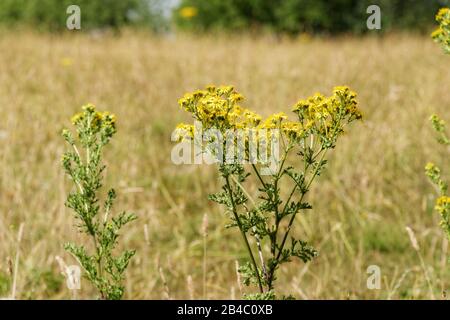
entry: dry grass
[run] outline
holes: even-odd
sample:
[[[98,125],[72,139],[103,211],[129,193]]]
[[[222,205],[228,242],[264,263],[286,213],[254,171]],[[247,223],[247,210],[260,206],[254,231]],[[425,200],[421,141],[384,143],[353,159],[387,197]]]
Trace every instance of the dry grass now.
[[[220,207],[208,202],[206,195],[220,186],[214,168],[195,166],[174,166],[170,160],[172,127],[189,116],[179,110],[176,101],[183,93],[211,83],[234,84],[247,98],[247,105],[265,114],[278,109],[288,112],[297,99],[319,91],[329,94],[334,85],[347,84],[360,94],[360,102],[365,114],[365,124],[352,128],[333,154],[329,169],[309,197],[316,209],[299,218],[295,231],[300,237],[308,239],[320,250],[320,257],[307,266],[296,262],[282,268],[278,281],[279,291],[303,298],[365,298],[439,298],[450,283],[450,268],[447,263],[448,246],[432,208],[433,191],[423,174],[423,166],[429,159],[448,166],[448,158],[439,151],[427,118],[434,111],[448,119],[450,72],[450,61],[429,38],[401,35],[384,38],[290,41],[248,37],[222,38],[156,37],[127,33],[119,37],[77,35],[51,36],[22,33],[0,33],[0,297],[11,293],[13,260],[16,255],[18,227],[24,223],[17,277],[16,296],[20,298],[70,298],[54,256],[62,256],[68,265],[75,262],[62,250],[63,243],[77,238],[72,213],[63,206],[69,186],[58,163],[65,144],[58,133],[80,105],[91,102],[118,115],[119,133],[106,155],[108,165],[108,183],[119,187],[119,206],[135,211],[140,222],[129,226],[124,237],[125,245],[139,250],[127,274],[127,298],[201,298],[203,294],[203,239],[201,228],[204,213],[209,217],[206,282],[208,298],[228,298],[239,295],[235,269],[236,257],[245,258],[237,231],[223,229],[225,218]],[[383,278],[381,290],[368,290],[366,268],[373,263],[380,266]],[[425,267],[433,288],[432,294],[419,258],[409,241],[405,226],[410,226],[416,233]],[[94,297],[89,284],[83,281],[79,298]]]

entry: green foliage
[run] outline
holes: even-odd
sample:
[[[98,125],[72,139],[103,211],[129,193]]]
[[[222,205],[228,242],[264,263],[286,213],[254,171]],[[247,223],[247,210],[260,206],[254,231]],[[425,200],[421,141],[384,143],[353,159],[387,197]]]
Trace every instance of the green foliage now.
[[[1,270],[0,271],[0,297],[4,297],[8,295],[10,290],[11,284],[11,279],[6,273]]]
[[[439,27],[432,34],[433,39],[437,42],[442,44],[443,50],[448,54],[450,54],[450,8],[441,8],[436,16],[436,20],[439,24]]]
[[[275,300],[276,298],[275,294],[273,291],[270,291],[262,293],[244,294],[243,299],[246,300]]]
[[[230,0],[226,1],[216,0],[182,0],[180,7],[174,16],[177,24],[180,28],[204,31],[214,29],[234,30],[246,28],[261,27],[273,30],[295,34],[301,32],[316,33],[367,32],[366,21],[369,15],[365,12],[369,5],[379,5],[382,12],[382,31],[388,31],[395,28],[414,29],[425,29],[433,23],[431,17],[441,4],[448,3],[448,0],[285,0],[281,1],[265,0]],[[195,16],[189,15],[184,15],[182,10],[187,7],[197,8]]]
[[[362,237],[363,241],[364,249],[368,251],[377,251],[381,253],[392,253],[397,254],[403,252],[409,248],[409,243],[402,232],[402,230],[396,227],[392,227],[390,224],[384,223],[373,223],[366,225],[363,229],[363,235]],[[358,236],[358,242],[360,239]]]
[[[69,5],[78,5],[81,10],[81,19],[82,29],[91,29],[108,27],[117,28],[129,25],[149,25],[156,28],[162,21],[162,17],[158,16],[156,10],[156,6],[150,6],[149,3],[157,3],[162,0],[123,0],[119,1],[111,0],[41,0],[37,1],[21,0],[2,0],[0,3],[0,24],[11,25],[25,24],[31,27],[47,30],[64,30],[66,27],[66,21],[69,15],[66,12]],[[150,9],[155,7],[155,11]]]
[[[445,129],[445,122],[436,115],[432,115],[430,119],[431,122],[434,129],[439,135],[437,139],[440,144],[446,145],[450,145],[450,140],[446,134]]]
[[[115,217],[110,214],[116,195],[114,188],[108,191],[102,209],[99,203],[99,194],[102,186],[103,174],[105,167],[102,163],[102,155],[103,149],[110,141],[116,132],[115,121],[115,116],[105,112],[101,113],[96,111],[94,105],[87,105],[83,107],[83,111],[72,118],[72,122],[76,127],[78,143],[70,131],[64,129],[62,134],[67,143],[71,146],[71,150],[63,154],[62,163],[66,173],[74,183],[76,189],[68,195],[66,206],[72,209],[78,222],[77,226],[80,233],[84,233],[92,239],[92,249],[84,246],[71,243],[65,245],[65,249],[73,255],[84,269],[88,279],[98,290],[102,299],[120,299],[124,292],[123,280],[125,271],[131,258],[135,254],[135,250],[127,250],[117,256],[113,255],[113,251],[118,244],[119,232],[124,225],[136,219],[134,215],[123,212]],[[103,208],[103,215],[99,214]],[[80,151],[77,145],[82,146]]]
[[[59,273],[55,273],[51,270],[42,269],[33,268],[30,274],[27,279],[25,288],[22,294],[22,299],[28,300],[31,299],[37,299],[38,295],[47,299],[53,296],[58,293],[61,289],[63,285],[64,280],[63,276]]]
[[[433,163],[430,162],[426,165],[425,170],[426,175],[428,176],[430,180],[437,188],[439,194],[439,198],[437,198],[435,206],[436,211],[441,215],[441,226],[450,240],[450,198],[448,195],[448,184],[443,178],[441,173],[441,169]],[[450,146],[450,140],[446,134],[445,127],[445,122],[438,117],[437,115],[433,115],[430,119],[435,130],[439,135],[437,140],[441,144],[445,146]]]
[[[440,196],[436,201],[435,209],[441,216],[441,220],[440,224],[450,241],[450,198],[448,195],[448,184],[442,177],[440,168],[433,163],[429,162],[425,168],[425,172],[431,181],[437,188]],[[438,29],[433,32],[432,36],[434,40],[442,44],[443,48],[446,53],[450,53],[450,8],[441,8],[436,16],[436,21],[440,24]],[[432,115],[430,120],[434,129],[438,135],[437,141],[444,146],[450,146],[450,140],[446,132],[445,124],[444,120],[442,120],[436,115]]]

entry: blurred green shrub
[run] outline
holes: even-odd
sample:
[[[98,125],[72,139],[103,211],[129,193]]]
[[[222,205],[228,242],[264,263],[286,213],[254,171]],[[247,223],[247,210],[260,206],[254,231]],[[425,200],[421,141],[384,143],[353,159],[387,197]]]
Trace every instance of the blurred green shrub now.
[[[69,15],[66,12],[69,5],[78,5],[81,10],[81,25],[82,29],[92,29],[108,27],[117,28],[129,25],[140,25],[149,26],[155,29],[160,28],[163,23],[164,18],[158,11],[158,4],[165,0],[54,0],[0,0],[0,25],[12,26],[25,25],[43,30],[62,30],[66,28],[66,21]]]
[[[215,30],[219,29],[232,30],[257,27],[280,32],[285,32],[293,34],[305,32],[312,33],[333,33],[351,32],[362,33],[367,31],[366,21],[369,16],[366,12],[368,6],[374,4],[380,6],[382,19],[382,31],[389,31],[393,29],[416,29],[423,30],[428,28],[433,22],[434,13],[443,5],[450,3],[450,0],[226,0],[182,0],[179,7],[174,13],[174,19],[179,28],[197,31]]]

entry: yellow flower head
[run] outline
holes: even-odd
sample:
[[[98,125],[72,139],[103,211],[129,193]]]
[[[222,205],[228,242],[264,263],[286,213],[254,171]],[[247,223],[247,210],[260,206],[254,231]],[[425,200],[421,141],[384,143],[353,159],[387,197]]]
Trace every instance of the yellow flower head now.
[[[180,9],[179,14],[182,18],[186,19],[190,19],[198,15],[198,9],[195,7],[191,6],[187,6]]]
[[[425,167],[425,170],[428,172],[435,171],[437,168],[435,164],[431,162],[428,162]]]
[[[185,123],[181,123],[177,125],[175,133],[176,137],[176,138],[178,141],[189,140],[193,138],[194,136],[194,129],[195,131],[194,125],[184,124]]]
[[[89,113],[94,112],[95,112],[96,106],[91,103],[89,103],[83,106],[82,107],[83,111],[85,111]]]
[[[98,115],[97,115],[100,119],[102,121],[108,124],[115,125],[116,121],[116,117],[115,114],[112,114],[106,111],[102,113],[98,113]]]
[[[234,129],[240,129],[253,128],[257,126],[261,121],[261,116],[248,109],[243,108],[238,105],[236,105],[228,115],[228,121]]]
[[[72,116],[71,120],[72,124],[76,125],[81,121],[82,121],[84,117],[84,113],[83,112],[79,112],[81,113],[78,113],[73,116]]]
[[[282,123],[282,129],[285,134],[290,138],[294,140],[298,140],[304,136],[305,132],[303,125],[298,122],[286,121]]]
[[[244,100],[244,98],[241,94],[237,93],[233,93],[230,97],[230,100],[234,103],[240,102]]]
[[[301,100],[293,107],[292,111],[298,115],[301,121],[307,120],[307,122],[314,121],[331,122],[336,121],[337,118],[342,118],[347,117],[349,121],[362,119],[362,114],[358,108],[358,104],[356,98],[356,93],[346,86],[338,86],[333,89],[333,95],[329,97],[325,97],[322,93],[317,93],[305,100]],[[312,128],[311,124],[308,125]]]
[[[279,127],[282,121],[287,119],[287,117],[285,113],[283,112],[278,112],[280,113],[273,114],[268,117],[263,123],[261,126],[261,128],[270,129],[274,129]]]
[[[233,86],[217,86],[210,85],[204,90],[198,90],[192,93],[187,93],[178,102],[181,107],[192,114],[196,120],[200,121],[205,128],[209,128],[214,127],[222,129],[235,128],[243,128],[252,125],[258,124],[261,119],[260,116],[247,109],[244,109],[237,104],[245,99],[240,93],[236,92]]]
[[[432,32],[431,37],[434,39],[438,39],[440,37],[444,35],[444,30],[440,27],[437,28],[437,29]]]
[[[211,84],[207,86],[206,89],[208,92],[213,93],[216,91],[217,87],[214,85]]]
[[[261,122],[262,118],[260,115],[254,112],[247,109],[245,109],[243,113],[245,120],[246,118],[246,123],[250,124],[252,126],[256,126]]]
[[[440,23],[448,24],[448,15],[450,15],[450,8],[441,8],[438,12],[436,16],[436,21]]]
[[[69,67],[73,65],[73,59],[72,59],[68,57],[65,57],[61,59],[61,65],[65,67]]]
[[[430,35],[436,42],[441,43],[445,52],[450,54],[450,8],[441,8],[438,12],[436,16],[436,20],[439,24],[439,27]]]
[[[435,209],[440,213],[443,215],[449,211],[450,211],[450,197],[446,196],[441,196],[436,200],[436,204]]]

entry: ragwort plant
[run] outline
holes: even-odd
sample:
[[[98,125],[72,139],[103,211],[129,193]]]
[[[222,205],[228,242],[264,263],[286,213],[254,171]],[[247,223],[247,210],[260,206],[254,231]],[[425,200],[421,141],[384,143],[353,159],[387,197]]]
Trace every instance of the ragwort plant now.
[[[436,199],[435,210],[440,214],[441,218],[440,224],[450,241],[450,198],[448,195],[448,183],[442,178],[441,169],[433,163],[428,163],[425,168],[426,174],[436,186],[440,196]],[[450,54],[450,8],[441,8],[436,16],[436,20],[440,23],[440,27],[431,35],[437,42],[441,43],[446,53]],[[433,127],[438,135],[437,141],[444,146],[450,146],[450,140],[445,129],[445,122],[436,115],[432,115],[430,119]]]
[[[425,170],[426,174],[434,185],[436,186],[439,194],[439,196],[436,200],[435,206],[435,210],[440,214],[441,218],[440,224],[447,236],[450,241],[450,198],[448,195],[448,184],[442,176],[441,170],[438,166],[430,162],[426,165]],[[439,143],[445,146],[450,146],[450,141],[445,131],[445,122],[436,115],[432,115],[431,120],[434,130],[439,134],[437,139]]]
[[[431,35],[433,39],[437,42],[441,44],[444,50],[448,54],[450,54],[450,8],[441,8],[436,16],[436,20],[439,24],[439,26]]]
[[[135,219],[135,215],[124,212],[116,216],[112,216],[112,209],[116,195],[115,189],[110,189],[102,206],[100,204],[100,194],[105,166],[102,162],[103,149],[110,141],[116,132],[116,120],[115,115],[104,112],[98,112],[93,105],[89,104],[83,107],[82,112],[72,117],[72,122],[76,129],[76,137],[67,128],[61,133],[71,148],[63,154],[62,161],[63,168],[74,184],[74,188],[67,197],[66,206],[74,211],[79,232],[87,235],[92,241],[90,246],[78,245],[71,243],[65,245],[65,249],[74,256],[85,271],[86,277],[98,291],[101,299],[121,299],[124,293],[124,273],[135,251],[127,250],[116,256],[113,252],[118,243],[119,237],[119,232],[123,226]]]
[[[226,227],[236,227],[240,232],[249,260],[239,268],[245,285],[257,285],[259,292],[244,297],[254,299],[275,299],[275,289],[276,273],[280,266],[296,257],[306,263],[318,255],[317,251],[305,241],[291,236],[291,231],[298,213],[313,209],[305,199],[316,177],[322,173],[327,163],[326,156],[329,151],[335,148],[338,138],[344,133],[344,128],[354,121],[362,118],[356,99],[356,94],[347,87],[336,87],[329,98],[319,93],[307,99],[299,101],[293,108],[296,119],[292,121],[283,113],[276,113],[265,119],[251,110],[243,108],[240,104],[244,97],[231,86],[211,87],[187,94],[178,101],[182,108],[192,114],[195,121],[201,123],[202,130],[215,129],[225,136],[231,131],[243,133],[244,138],[242,144],[245,151],[244,160],[235,155],[232,161],[223,154],[216,153],[216,148],[209,148],[210,143],[220,143],[223,151],[230,147],[223,141],[209,135],[206,139],[206,146],[203,150],[215,157],[223,184],[221,192],[210,195],[211,200],[224,206],[232,222]],[[259,148],[267,146],[271,154],[275,152],[268,141],[278,132],[281,151],[277,163],[277,168],[263,175],[263,166],[251,160],[251,144],[256,142]],[[196,137],[198,133],[197,125],[181,124],[176,128],[179,139],[201,144]],[[258,184],[257,194],[251,195],[248,187],[251,175]],[[239,139],[232,140],[237,144]]]

